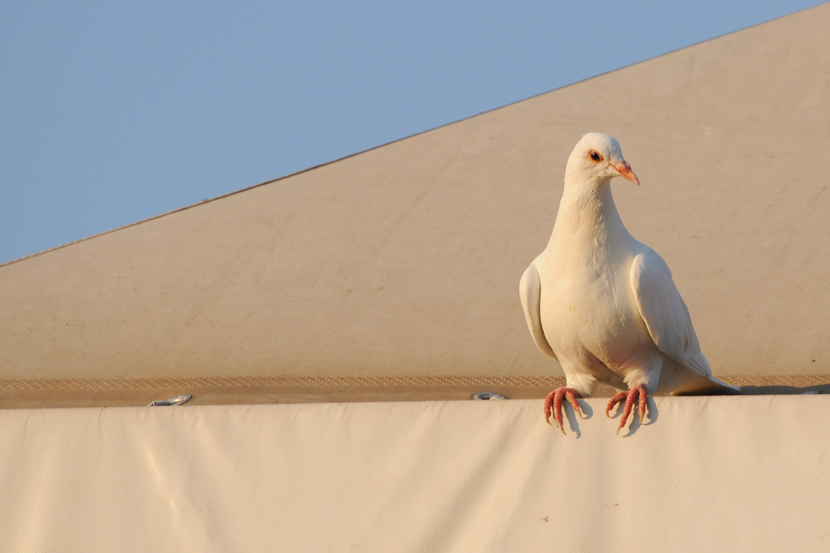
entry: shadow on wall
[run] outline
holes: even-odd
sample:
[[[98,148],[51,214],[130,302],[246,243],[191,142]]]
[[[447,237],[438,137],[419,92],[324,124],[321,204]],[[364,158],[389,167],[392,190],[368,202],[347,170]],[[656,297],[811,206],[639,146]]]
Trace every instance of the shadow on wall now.
[[[742,386],[740,395],[782,395],[805,394],[830,394],[830,384],[817,385],[805,387],[785,386],[781,385],[759,386]]]
[[[823,384],[803,387],[780,385],[757,385],[759,386],[747,385],[741,386],[741,392],[733,392],[729,390],[711,390],[698,393],[682,394],[677,395],[693,396],[732,395],[788,395],[811,394],[830,394],[830,384]]]

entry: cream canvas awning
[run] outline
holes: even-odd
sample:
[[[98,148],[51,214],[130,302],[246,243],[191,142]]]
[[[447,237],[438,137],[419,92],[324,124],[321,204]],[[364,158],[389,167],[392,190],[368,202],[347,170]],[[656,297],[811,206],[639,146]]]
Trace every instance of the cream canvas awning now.
[[[566,423],[570,436],[564,437],[541,420],[539,401],[437,402],[79,409],[0,410],[0,474],[4,475],[0,508],[0,548],[4,551],[117,551],[125,553],[162,550],[203,552],[490,552],[609,551],[648,553],[718,551],[741,552],[825,552],[830,538],[830,426],[815,422],[827,420],[830,396],[658,397],[656,419],[625,438],[615,436],[616,421],[605,419],[602,399],[584,402],[592,418]]]

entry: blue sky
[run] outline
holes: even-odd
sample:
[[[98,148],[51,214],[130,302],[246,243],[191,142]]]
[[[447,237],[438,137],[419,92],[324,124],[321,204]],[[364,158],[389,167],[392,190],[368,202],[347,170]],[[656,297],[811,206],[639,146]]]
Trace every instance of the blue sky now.
[[[466,2],[318,2],[314,0],[269,2],[96,1],[52,2],[10,0],[0,6],[0,261],[5,262],[332,160],[511,103],[701,41],[822,3],[792,0],[698,0],[694,2]]]

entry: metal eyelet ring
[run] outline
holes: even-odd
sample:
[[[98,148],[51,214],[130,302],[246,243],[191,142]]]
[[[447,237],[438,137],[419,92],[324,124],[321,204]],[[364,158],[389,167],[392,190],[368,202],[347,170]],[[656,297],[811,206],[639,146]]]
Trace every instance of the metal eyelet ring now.
[[[148,406],[176,406],[181,405],[187,402],[192,399],[193,395],[181,395],[165,400],[157,400],[149,404]]]
[[[507,397],[496,393],[488,392],[481,392],[473,395],[471,399],[478,400],[505,400],[509,398]]]

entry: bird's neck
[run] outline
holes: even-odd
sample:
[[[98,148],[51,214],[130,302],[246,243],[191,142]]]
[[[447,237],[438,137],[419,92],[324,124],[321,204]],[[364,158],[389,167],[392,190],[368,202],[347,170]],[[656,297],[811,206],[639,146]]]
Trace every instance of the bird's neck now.
[[[593,183],[581,183],[575,186],[570,186],[566,183],[550,242],[551,245],[558,243],[562,245],[577,244],[588,245],[593,248],[611,246],[611,241],[631,238],[618,213],[611,191],[610,180]]]

